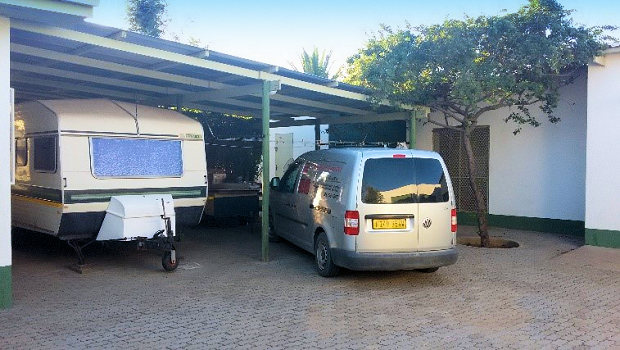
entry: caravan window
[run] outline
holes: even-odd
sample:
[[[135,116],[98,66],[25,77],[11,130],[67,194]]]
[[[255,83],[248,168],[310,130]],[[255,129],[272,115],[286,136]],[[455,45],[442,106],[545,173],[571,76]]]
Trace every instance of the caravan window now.
[[[92,169],[94,177],[124,177],[128,178],[145,177],[181,177],[183,172],[182,148],[180,140],[131,139],[127,138],[91,138],[91,145]]]
[[[56,136],[42,136],[33,138],[34,148],[34,170],[42,172],[50,172],[52,173],[56,171]]]

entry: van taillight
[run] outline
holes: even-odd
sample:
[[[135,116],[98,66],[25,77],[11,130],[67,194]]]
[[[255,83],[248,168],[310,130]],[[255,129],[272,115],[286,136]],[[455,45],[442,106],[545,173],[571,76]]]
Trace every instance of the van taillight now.
[[[344,233],[348,235],[358,235],[359,233],[359,212],[357,211],[346,211],[345,213],[344,226]]]
[[[452,208],[451,211],[451,231],[452,233],[456,233],[457,231],[457,213],[456,208]]]

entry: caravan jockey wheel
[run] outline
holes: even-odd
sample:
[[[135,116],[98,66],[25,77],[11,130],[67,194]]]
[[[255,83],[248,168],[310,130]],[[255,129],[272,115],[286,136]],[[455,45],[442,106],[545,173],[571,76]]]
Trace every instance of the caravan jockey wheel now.
[[[170,272],[175,271],[178,266],[178,257],[176,257],[176,253],[175,249],[170,251],[166,251],[162,257],[162,265],[165,271]]]

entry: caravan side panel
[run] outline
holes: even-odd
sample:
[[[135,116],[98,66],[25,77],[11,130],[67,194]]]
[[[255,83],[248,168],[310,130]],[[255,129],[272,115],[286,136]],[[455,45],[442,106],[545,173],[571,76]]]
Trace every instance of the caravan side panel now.
[[[66,180],[66,187],[64,191],[64,204],[63,215],[59,234],[64,237],[95,235],[102,222],[111,197],[119,195],[144,194],[157,194],[168,193],[172,195],[174,199],[177,223],[194,225],[199,222],[206,199],[205,171],[206,167],[205,160],[204,143],[200,140],[164,139],[167,140],[180,141],[182,145],[183,173],[178,177],[97,177],[93,168],[92,147],[92,137],[109,137],[107,136],[92,136],[76,134],[67,134],[61,136],[63,147],[61,154],[63,165],[63,176]],[[144,139],[138,136],[115,136],[119,138]],[[149,137],[157,140],[161,138]]]
[[[62,210],[61,169],[59,158],[58,119],[54,113],[36,101],[16,106],[16,143],[18,155],[16,159],[16,183],[12,188],[12,222],[14,226],[20,227],[55,235],[58,231]]]

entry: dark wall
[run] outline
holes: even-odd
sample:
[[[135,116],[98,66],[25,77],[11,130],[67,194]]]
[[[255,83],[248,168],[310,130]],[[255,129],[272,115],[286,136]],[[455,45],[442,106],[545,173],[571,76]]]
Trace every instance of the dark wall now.
[[[340,141],[348,143],[363,143],[370,144],[385,143],[394,144],[398,142],[404,142],[406,139],[406,121],[390,121],[388,122],[381,122],[350,124],[342,124],[330,125],[329,130],[329,138],[330,142],[336,141]]]

